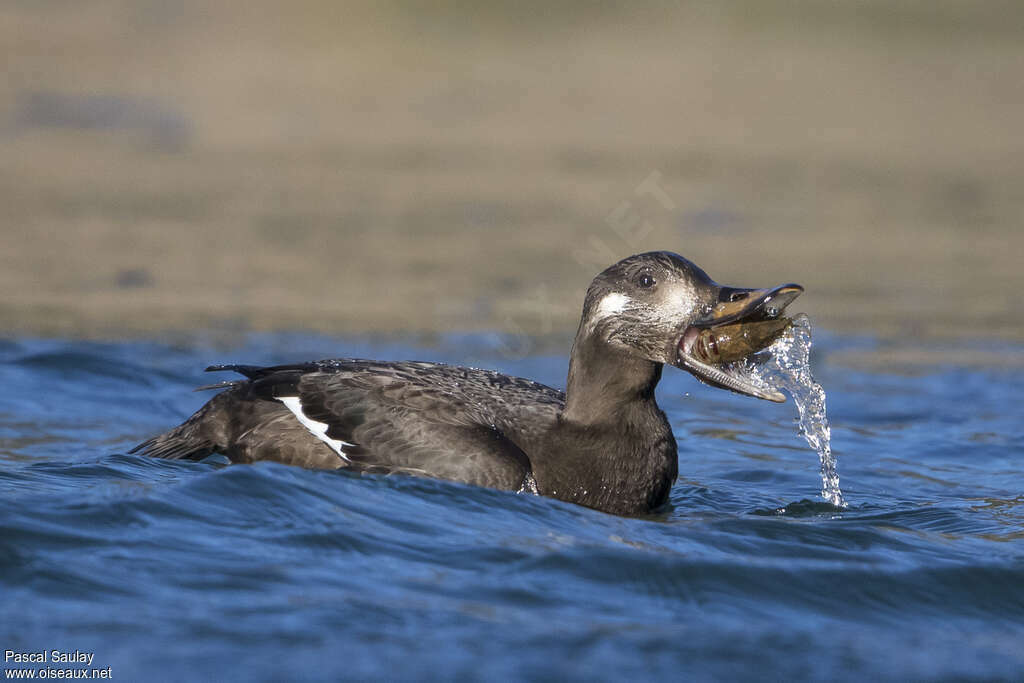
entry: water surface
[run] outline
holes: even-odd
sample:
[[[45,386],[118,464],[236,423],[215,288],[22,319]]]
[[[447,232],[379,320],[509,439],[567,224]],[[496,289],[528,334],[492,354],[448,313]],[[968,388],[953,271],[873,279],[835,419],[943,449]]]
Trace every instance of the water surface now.
[[[828,392],[832,438],[848,508],[840,510],[821,501],[818,457],[798,435],[793,404],[775,405],[706,388],[679,371],[667,370],[658,395],[679,440],[680,475],[667,510],[645,519],[624,519],[552,500],[426,480],[303,470],[272,464],[246,466],[160,461],[124,454],[136,442],[185,418],[209,396],[190,391],[211,378],[199,371],[213,361],[272,363],[342,355],[468,361],[563,386],[566,358],[560,355],[505,359],[488,337],[450,337],[432,348],[294,335],[258,335],[228,349],[203,342],[176,345],[28,340],[0,341],[0,588],[4,603],[0,649],[94,651],[96,667],[110,666],[115,680],[183,680],[201,671],[218,680],[529,678],[617,679],[628,676],[700,679],[1021,678],[1024,674],[1024,479],[1020,369],[918,365],[913,373],[853,371],[831,360],[852,343],[815,332],[814,375]]]

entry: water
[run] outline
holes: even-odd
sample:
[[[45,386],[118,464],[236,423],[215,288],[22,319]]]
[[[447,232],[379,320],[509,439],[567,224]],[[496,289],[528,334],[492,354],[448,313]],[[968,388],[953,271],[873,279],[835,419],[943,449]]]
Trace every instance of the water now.
[[[756,360],[746,360],[737,364],[743,373],[756,384],[765,388],[784,389],[791,397],[797,408],[799,429],[808,444],[819,456],[822,483],[821,496],[830,503],[838,507],[846,506],[840,487],[835,457],[831,448],[831,432],[826,413],[826,394],[824,388],[814,380],[810,364],[810,354],[812,343],[812,333],[810,319],[804,314],[798,314],[781,336]]]
[[[847,509],[820,500],[818,468],[794,433],[792,408],[709,389],[681,372],[668,368],[658,394],[679,440],[680,475],[667,510],[645,519],[620,518],[552,500],[426,480],[301,470],[272,464],[242,466],[150,460],[124,454],[136,441],[180,421],[209,397],[190,390],[211,379],[199,370],[212,362],[282,362],[336,355],[427,358],[471,362],[561,385],[567,360],[561,355],[505,360],[491,337],[449,337],[432,347],[291,335],[248,336],[238,346],[86,343],[55,340],[0,340],[0,596],[0,650],[74,649],[95,653],[94,668],[111,667],[113,680],[544,679],[796,680],[1021,679],[1024,675],[1024,421],[1019,402],[1024,370],[936,364],[898,373],[850,369],[841,358],[878,348],[875,340],[842,338],[817,332],[812,362],[816,377],[829,391],[832,446],[842,463]]]

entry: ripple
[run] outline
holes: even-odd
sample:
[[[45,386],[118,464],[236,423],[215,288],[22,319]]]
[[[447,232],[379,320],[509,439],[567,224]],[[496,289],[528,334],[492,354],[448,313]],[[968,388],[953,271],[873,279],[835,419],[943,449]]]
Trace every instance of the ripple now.
[[[1021,376],[940,370],[904,378],[826,366],[824,373],[849,508],[838,508],[814,497],[820,487],[817,458],[773,406],[691,386],[668,371],[661,401],[679,436],[680,477],[665,509],[639,519],[617,517],[548,499],[422,479],[300,470],[271,463],[245,466],[155,460],[119,453],[150,433],[180,420],[207,398],[189,391],[212,354],[208,348],[20,340],[0,343],[0,508],[0,586],[8,614],[0,638],[18,648],[48,648],[59,641],[92,651],[124,679],[188,678],[198,666],[221,679],[380,678],[383,664],[392,678],[698,678],[1014,678],[1024,667],[1024,546],[1017,395]],[[374,350],[341,341],[265,335],[232,352],[237,359],[287,361],[289,349],[333,348],[370,356]],[[488,365],[558,384],[565,368],[548,358],[510,361],[495,356]],[[429,356],[419,348],[389,348],[395,356]]]

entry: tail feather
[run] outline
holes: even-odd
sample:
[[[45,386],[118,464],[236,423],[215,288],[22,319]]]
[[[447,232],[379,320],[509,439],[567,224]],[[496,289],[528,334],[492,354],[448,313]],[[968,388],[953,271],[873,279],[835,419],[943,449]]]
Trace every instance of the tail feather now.
[[[195,388],[193,391],[198,392],[213,390],[232,388],[243,384],[249,380],[226,380],[228,381],[223,381],[200,386]]]
[[[145,456],[165,459],[198,461],[216,452],[216,445],[209,442],[195,439],[186,434],[181,434],[181,427],[153,437],[139,444],[129,451],[130,454],[138,453]]]
[[[258,376],[268,369],[262,366],[238,364],[221,364],[208,366],[204,372],[222,372],[229,371],[241,374],[251,379]]]
[[[232,391],[226,391],[215,396],[186,421],[177,427],[142,442],[128,452],[132,454],[138,453],[146,456],[167,459],[198,461],[227,447],[227,433],[228,425],[225,419],[225,406],[232,398]]]

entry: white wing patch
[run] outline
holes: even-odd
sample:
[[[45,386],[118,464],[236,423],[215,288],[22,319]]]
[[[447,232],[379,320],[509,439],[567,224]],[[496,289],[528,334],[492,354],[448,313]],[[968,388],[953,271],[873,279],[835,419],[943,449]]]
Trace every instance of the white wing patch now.
[[[602,298],[597,307],[597,318],[604,318],[618,314],[625,308],[630,299],[626,295],[619,293],[611,293]]]
[[[311,433],[329,446],[345,461],[350,461],[343,449],[344,446],[352,446],[356,445],[344,441],[331,438],[327,434],[328,424],[314,420],[306,416],[303,411],[301,401],[299,397],[282,397],[278,399],[292,412],[302,425],[306,427]]]

